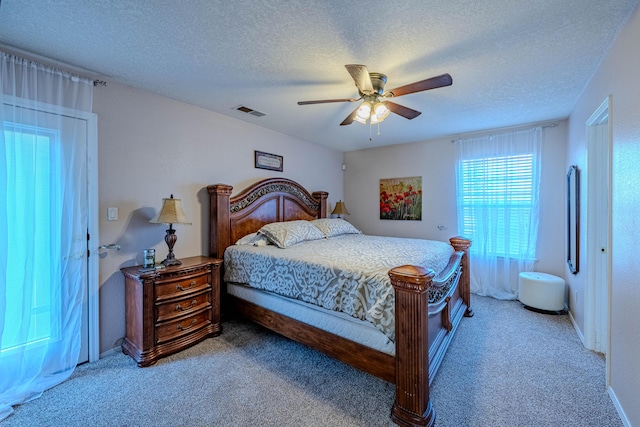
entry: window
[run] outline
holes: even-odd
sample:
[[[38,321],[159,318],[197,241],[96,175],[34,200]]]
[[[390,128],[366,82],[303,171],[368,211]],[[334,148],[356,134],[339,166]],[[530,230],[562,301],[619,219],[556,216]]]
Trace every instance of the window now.
[[[527,253],[529,245],[528,239],[533,205],[533,154],[523,154],[466,160],[461,161],[461,180],[462,234],[473,239],[480,233],[484,234],[485,249],[472,245],[471,253],[483,250],[494,256],[518,258]]]

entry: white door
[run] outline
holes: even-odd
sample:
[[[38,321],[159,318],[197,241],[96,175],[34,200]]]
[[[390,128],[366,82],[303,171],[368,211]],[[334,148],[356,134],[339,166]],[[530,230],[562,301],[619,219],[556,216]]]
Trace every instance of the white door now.
[[[611,185],[611,132],[609,112],[609,97],[593,114],[587,122],[587,233],[586,245],[587,259],[587,268],[585,302],[585,346],[590,349],[607,354],[609,338],[610,294],[611,253],[610,255],[611,217],[610,189]]]
[[[27,337],[19,333],[5,335],[1,343],[0,352],[22,347],[26,348],[44,340],[55,339],[59,317],[56,312],[60,307],[60,293],[64,293],[64,289],[55,289],[57,281],[48,280],[53,264],[49,260],[52,247],[63,241],[60,234],[65,232],[65,227],[58,227],[53,219],[71,205],[75,208],[74,216],[86,231],[85,235],[73,235],[74,256],[67,266],[85,285],[82,313],[81,344],[78,364],[90,360],[89,344],[90,316],[95,316],[89,303],[95,296],[94,287],[88,285],[97,281],[96,270],[89,261],[88,250],[87,235],[98,227],[95,221],[88,220],[96,208],[92,204],[94,197],[88,189],[95,179],[95,170],[90,174],[89,165],[95,162],[95,115],[76,117],[59,113],[48,113],[22,109],[20,124],[5,122],[6,150],[13,150],[10,174],[18,183],[22,180],[24,184],[24,191],[7,192],[8,203],[13,205],[12,211],[19,214],[7,215],[10,226],[19,227],[23,219],[29,221],[36,238],[15,243],[14,254],[32,254],[37,261],[34,270],[27,272],[34,280],[15,280],[21,282],[33,283],[31,294],[33,332]],[[68,204],[61,209],[62,199],[55,196],[52,190],[58,180],[73,180],[78,203]],[[11,316],[11,310],[20,310],[25,294],[21,291],[13,295],[8,292],[7,313]],[[73,162],[73,170],[69,172],[69,166],[60,151],[70,150],[69,141],[76,141],[73,151],[83,158]],[[26,273],[15,260],[8,265],[8,284],[12,276],[22,276]],[[21,209],[37,211],[36,215],[21,217],[19,213]]]

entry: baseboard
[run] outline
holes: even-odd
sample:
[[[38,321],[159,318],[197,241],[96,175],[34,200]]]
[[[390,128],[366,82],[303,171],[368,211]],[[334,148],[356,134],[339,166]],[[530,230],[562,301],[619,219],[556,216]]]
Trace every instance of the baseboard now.
[[[608,387],[607,391],[613,403],[613,404],[617,411],[625,427],[633,427],[628,419],[624,410],[621,406],[619,401],[615,393],[611,387]]]
[[[571,311],[568,312],[569,318],[579,338],[583,345],[584,345],[585,342],[584,337],[581,330],[579,328],[573,316]]]
[[[108,350],[100,354],[100,358],[103,358],[112,354],[117,353],[121,353],[122,351],[121,347],[119,346]]]
[[[113,345],[112,348],[102,353],[100,353],[99,357],[102,358],[110,355],[116,353],[122,353],[122,347],[121,345],[123,341],[124,337],[121,337],[116,340]]]

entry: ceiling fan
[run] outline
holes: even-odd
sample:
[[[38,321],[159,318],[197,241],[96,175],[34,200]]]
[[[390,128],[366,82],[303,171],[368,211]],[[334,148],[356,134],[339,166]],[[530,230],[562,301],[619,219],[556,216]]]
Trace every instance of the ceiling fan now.
[[[304,105],[341,102],[355,102],[364,100],[340,125],[348,125],[356,121],[366,124],[369,119],[371,124],[380,123],[392,112],[410,120],[420,115],[419,111],[389,101],[390,98],[452,85],[452,78],[448,73],[389,90],[383,90],[387,80],[387,75],[379,73],[369,72],[366,65],[348,64],[344,65],[354,81],[359,93],[360,98],[350,98],[304,101],[299,101],[297,105]]]

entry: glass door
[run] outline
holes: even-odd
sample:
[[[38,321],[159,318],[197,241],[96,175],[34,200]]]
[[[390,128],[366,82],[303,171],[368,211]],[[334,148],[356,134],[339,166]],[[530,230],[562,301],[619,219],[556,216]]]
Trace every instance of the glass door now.
[[[3,122],[4,133],[1,146],[0,163],[6,164],[6,180],[0,188],[0,206],[6,213],[6,239],[2,240],[1,253],[0,280],[5,281],[5,288],[0,295],[5,297],[4,312],[4,325],[0,324],[0,359],[5,367],[11,366],[11,360],[23,366],[30,357],[60,359],[57,346],[64,346],[77,356],[73,363],[88,361],[88,315],[87,302],[88,266],[87,259],[88,175],[87,171],[88,133],[86,120],[54,113],[21,108],[19,124],[9,121],[17,108],[4,106],[7,120]],[[43,369],[61,370],[69,367],[44,361]],[[70,360],[58,361],[69,366]]]

